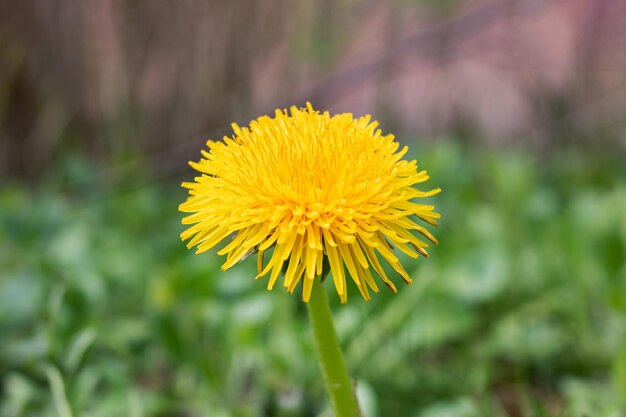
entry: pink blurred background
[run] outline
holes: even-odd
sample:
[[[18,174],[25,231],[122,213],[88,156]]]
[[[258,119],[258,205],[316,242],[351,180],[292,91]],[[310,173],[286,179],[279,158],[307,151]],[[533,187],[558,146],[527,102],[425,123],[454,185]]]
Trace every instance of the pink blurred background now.
[[[624,115],[626,111],[626,2],[618,0],[467,0],[463,1],[357,0],[176,1],[16,1],[0,0],[0,175],[38,179],[64,150],[71,149],[105,160],[119,153],[136,152],[158,169],[190,158],[208,136],[219,140],[232,120],[242,123],[280,107],[312,101],[315,107],[336,112],[371,113],[399,137],[424,140],[465,137],[489,144],[519,144],[546,149],[580,141],[587,146],[624,146]]]

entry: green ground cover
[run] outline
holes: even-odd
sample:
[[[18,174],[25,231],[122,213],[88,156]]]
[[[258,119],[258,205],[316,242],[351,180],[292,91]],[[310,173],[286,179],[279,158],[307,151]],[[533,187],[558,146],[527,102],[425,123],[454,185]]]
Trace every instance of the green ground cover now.
[[[329,290],[338,329],[366,417],[569,416],[610,417],[626,415],[626,166],[617,158],[593,156],[579,149],[542,158],[519,151],[481,151],[447,143],[411,150],[422,167],[431,171],[430,185],[444,188],[433,200],[444,217],[435,233],[441,242],[428,260],[402,259],[416,282],[393,296],[384,289],[367,304],[352,285],[348,305],[340,306],[335,293]],[[0,187],[0,416],[182,417],[187,416],[329,416],[328,405],[312,348],[306,311],[299,299],[280,290],[264,291],[264,281],[254,281],[255,262],[250,259],[224,273],[219,272],[220,259],[213,253],[194,256],[177,238],[182,229],[177,206],[186,197],[177,180],[120,190],[87,181],[72,182],[90,174],[90,164],[70,158],[35,188],[8,182]]]

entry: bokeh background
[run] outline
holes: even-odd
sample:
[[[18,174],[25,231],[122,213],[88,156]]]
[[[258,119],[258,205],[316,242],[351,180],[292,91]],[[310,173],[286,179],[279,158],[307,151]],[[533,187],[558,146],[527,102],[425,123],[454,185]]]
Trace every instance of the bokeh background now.
[[[172,1],[158,0],[20,1],[0,0],[0,416],[123,417],[331,416],[316,363],[304,305],[297,298],[253,280],[255,264],[249,260],[222,274],[216,254],[192,255],[177,238],[182,229],[177,206],[186,196],[179,183],[194,176],[186,161],[198,159],[206,138],[221,139],[232,120],[242,124],[277,108],[311,101],[316,108],[373,115],[387,133],[392,131],[444,192],[432,199],[444,217],[436,233],[441,242],[428,260],[403,259],[416,282],[393,296],[384,291],[367,304],[353,293],[349,305],[341,306],[331,292],[337,327],[366,417],[626,416],[626,3],[619,0],[240,0]]]

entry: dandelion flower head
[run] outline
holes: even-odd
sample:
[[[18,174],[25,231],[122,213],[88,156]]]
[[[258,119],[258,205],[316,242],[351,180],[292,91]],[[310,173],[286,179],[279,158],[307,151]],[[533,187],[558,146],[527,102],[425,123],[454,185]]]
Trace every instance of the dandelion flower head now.
[[[388,263],[408,285],[412,281],[394,253],[394,248],[412,257],[427,256],[428,240],[437,243],[436,238],[418,221],[437,226],[438,215],[432,205],[419,204],[412,200],[435,195],[441,189],[421,190],[413,187],[430,179],[426,171],[419,171],[416,162],[402,159],[408,147],[400,149],[392,134],[384,135],[370,116],[356,118],[349,114],[332,115],[315,111],[309,102],[303,110],[292,106],[290,112],[276,110],[274,117],[262,116],[243,128],[233,123],[234,135],[219,142],[209,140],[199,162],[190,162],[191,166],[202,174],[192,182],[182,183],[189,191],[189,196],[179,209],[187,214],[182,223],[191,226],[180,235],[189,248],[196,246],[198,254],[206,251],[223,241],[228,242],[217,254],[227,256],[221,270],[230,268],[249,254],[257,252],[258,278],[267,277],[267,288],[271,290],[282,274],[284,286],[290,294],[301,281],[303,301],[308,302],[315,277],[329,267],[341,303],[347,302],[347,280],[352,279],[365,300],[370,300],[370,290],[378,292],[375,274],[395,293],[396,287],[383,268],[381,259]],[[268,259],[264,264],[264,253]]]

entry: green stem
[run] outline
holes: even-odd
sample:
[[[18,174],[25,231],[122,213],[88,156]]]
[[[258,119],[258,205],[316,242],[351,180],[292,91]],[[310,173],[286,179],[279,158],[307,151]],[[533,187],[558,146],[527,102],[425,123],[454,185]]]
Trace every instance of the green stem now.
[[[333,408],[335,412],[335,417],[361,417],[354,393],[351,381],[333,324],[328,299],[319,276],[314,282],[308,308],[314,336],[317,354],[326,388],[330,397]]]

